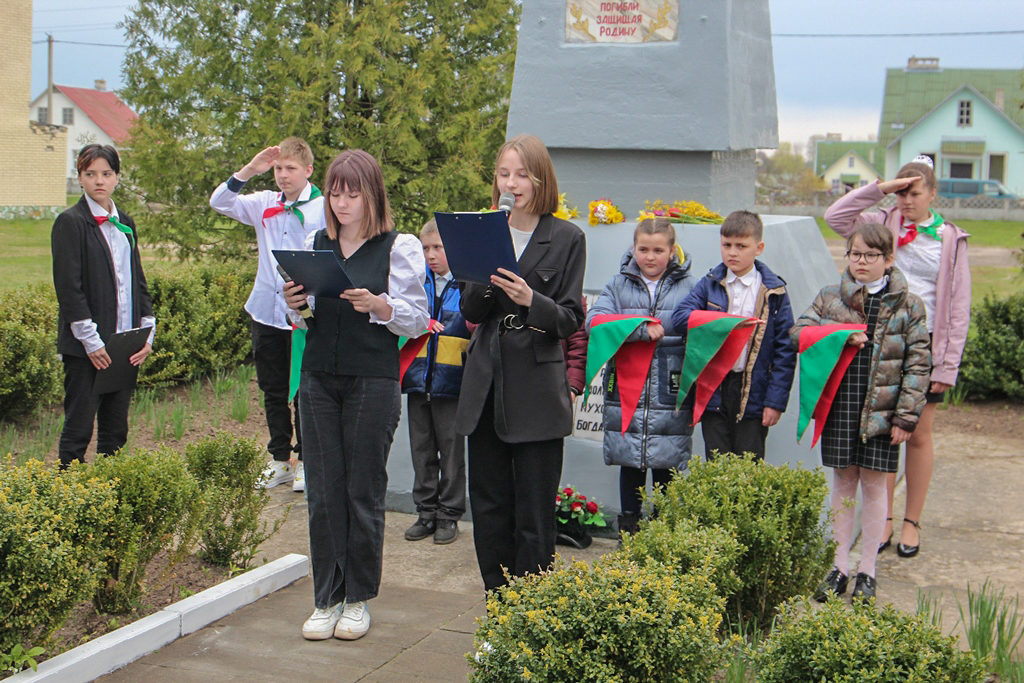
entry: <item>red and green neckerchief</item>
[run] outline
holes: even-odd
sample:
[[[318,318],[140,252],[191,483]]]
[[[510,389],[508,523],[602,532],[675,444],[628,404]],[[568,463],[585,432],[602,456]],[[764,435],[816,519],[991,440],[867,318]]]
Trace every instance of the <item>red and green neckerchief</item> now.
[[[848,344],[849,337],[857,332],[866,332],[866,324],[832,324],[803,328],[799,337],[800,371],[800,410],[797,428],[798,443],[812,418],[815,422],[811,447],[815,445],[820,437],[840,383],[858,348]]]
[[[426,330],[420,335],[414,338],[400,337],[398,342],[400,351],[399,358],[400,363],[399,372],[399,383],[401,383],[408,369],[421,350],[431,337],[433,333],[430,331],[436,320],[431,319]]]
[[[678,410],[693,384],[697,384],[692,424],[696,425],[713,395],[744,349],[756,326],[763,322],[756,318],[703,310],[696,310],[691,313],[688,321],[684,360],[676,406]]]
[[[116,218],[112,215],[93,216],[99,226],[106,222],[108,222],[115,226],[117,230],[126,235],[133,250],[135,247],[135,240],[131,228],[123,224]]]
[[[912,223],[909,225],[904,224],[903,227],[907,229],[907,233],[903,236],[899,238],[897,246],[901,247],[915,240],[919,233],[923,233],[937,241],[941,241],[941,236],[938,231],[944,222],[943,216],[933,211],[934,220],[927,226]]]
[[[322,196],[321,191],[314,185],[310,183],[311,189],[310,196],[304,200],[297,200],[291,204],[286,205],[284,202],[284,194],[282,193],[280,198],[275,206],[265,209],[262,215],[262,225],[266,229],[265,220],[282,212],[288,211],[294,213],[299,220],[300,224],[304,225],[304,217],[302,212],[297,208]]]
[[[300,382],[301,367],[306,341],[307,330],[293,325],[292,330],[289,383],[289,402],[293,401],[298,390]]]
[[[656,317],[619,314],[602,314],[593,316],[588,341],[584,401],[588,398],[590,384],[602,366],[614,357],[622,415],[621,420],[621,432],[625,433],[637,408],[650,368],[657,342],[647,340],[626,343],[626,339],[638,328],[649,323],[661,323]]]

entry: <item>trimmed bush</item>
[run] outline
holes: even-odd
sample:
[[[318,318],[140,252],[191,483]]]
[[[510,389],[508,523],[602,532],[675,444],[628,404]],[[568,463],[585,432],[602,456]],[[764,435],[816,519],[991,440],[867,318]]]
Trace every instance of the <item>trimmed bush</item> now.
[[[89,481],[106,483],[113,488],[117,501],[105,540],[105,568],[93,601],[99,610],[110,613],[127,613],[135,607],[142,592],[147,565],[159,551],[172,548],[176,541],[179,554],[190,550],[200,518],[201,502],[197,485],[178,454],[165,450],[151,452],[142,450],[129,454],[123,451],[114,456],[96,459],[93,464],[80,468]]]
[[[738,456],[722,455],[710,463],[691,459],[689,476],[675,478],[663,492],[656,489],[651,498],[660,518],[671,526],[679,525],[684,520],[692,520],[699,527],[718,526],[732,533],[743,549],[736,566],[741,586],[730,598],[727,608],[732,621],[741,627],[749,618],[762,628],[769,625],[778,605],[795,596],[809,594],[831,567],[834,557],[834,543],[830,540],[823,506],[828,490],[823,472],[772,466]]]
[[[640,566],[615,553],[598,561],[593,568],[582,562],[560,565],[549,571],[516,579],[487,601],[488,613],[475,634],[478,649],[486,641],[490,646],[477,663],[473,655],[467,656],[471,666],[470,680],[476,682],[564,681],[604,683],[709,682],[725,654],[719,635],[723,601],[708,578],[700,574],[679,575],[659,562]]]
[[[57,306],[52,286],[38,285],[5,293],[4,305],[0,310],[0,419],[19,417],[33,412],[37,407],[60,400],[63,389],[63,369],[56,353],[56,334]]]
[[[965,386],[969,397],[985,399],[1010,399],[1016,401],[1024,400],[1024,293],[1018,293],[1005,298],[985,296],[983,303],[974,307],[971,316],[977,332],[967,341],[961,366],[960,379]]]
[[[45,644],[53,632],[62,625],[75,605],[89,598],[96,586],[103,564],[102,544],[110,518],[114,515],[116,500],[112,487],[104,482],[86,482],[79,472],[59,473],[36,459],[18,467],[9,460],[0,464],[0,652],[9,653],[19,644],[26,649]]]
[[[839,600],[833,600],[818,608],[812,608],[807,602],[786,604],[782,609],[776,627],[754,658],[758,683],[806,683],[810,681],[827,681],[831,683],[980,683],[986,679],[984,661],[970,652],[959,652],[955,638],[944,636],[921,615],[902,614],[890,605],[879,611],[872,605],[854,605],[852,609]]]
[[[220,566],[248,567],[261,544],[279,529],[287,514],[287,510],[271,525],[261,521],[261,516],[269,500],[269,493],[259,484],[265,464],[262,457],[263,449],[254,439],[237,439],[225,433],[185,445],[185,456],[188,468],[198,482],[205,501],[205,513],[199,540],[200,547],[199,554],[205,561]]]

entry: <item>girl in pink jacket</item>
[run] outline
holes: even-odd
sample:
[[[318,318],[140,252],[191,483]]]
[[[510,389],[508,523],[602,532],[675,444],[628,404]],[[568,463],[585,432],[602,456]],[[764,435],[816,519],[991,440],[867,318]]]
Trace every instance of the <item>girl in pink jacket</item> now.
[[[829,208],[824,217],[831,228],[844,237],[850,235],[861,222],[882,223],[892,231],[896,242],[895,264],[907,277],[910,291],[923,299],[927,313],[927,326],[931,335],[932,371],[926,406],[906,449],[907,498],[898,552],[901,557],[916,557],[920,544],[920,520],[934,465],[932,430],[936,407],[945,391],[955,385],[969,327],[971,283],[967,251],[967,233],[931,209],[937,187],[932,158],[922,155],[901,168],[894,179],[870,184],[848,193]],[[892,526],[892,504],[895,473],[888,480],[889,514],[884,542],[879,546],[879,552],[891,546]],[[898,196],[893,209],[868,210],[892,192]]]

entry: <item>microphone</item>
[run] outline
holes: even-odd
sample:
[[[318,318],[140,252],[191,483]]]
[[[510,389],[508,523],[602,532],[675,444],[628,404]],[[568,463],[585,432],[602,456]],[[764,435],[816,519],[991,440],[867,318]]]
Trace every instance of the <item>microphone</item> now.
[[[309,319],[313,317],[313,312],[309,307],[307,303],[303,302],[301,306],[297,309],[303,319]],[[279,263],[276,267],[279,275],[287,282],[293,280]]]
[[[499,196],[497,208],[508,213],[510,213],[514,206],[515,202],[515,194],[508,192],[504,192]]]

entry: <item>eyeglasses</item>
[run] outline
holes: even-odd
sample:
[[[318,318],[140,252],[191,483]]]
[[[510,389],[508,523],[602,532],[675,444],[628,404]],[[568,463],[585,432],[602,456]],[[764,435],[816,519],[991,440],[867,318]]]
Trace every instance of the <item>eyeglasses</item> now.
[[[866,252],[852,251],[846,251],[846,256],[850,262],[859,262],[862,258],[868,264],[874,264],[884,254],[876,252]]]

